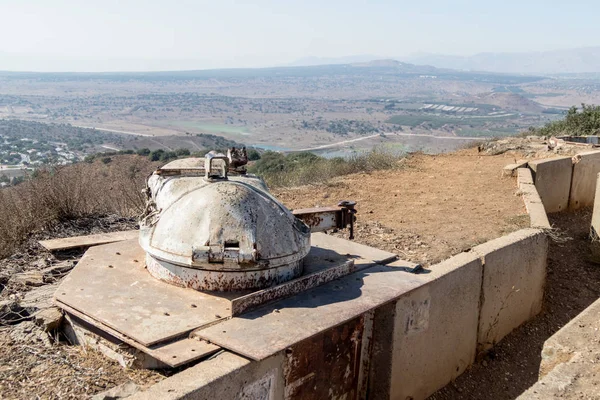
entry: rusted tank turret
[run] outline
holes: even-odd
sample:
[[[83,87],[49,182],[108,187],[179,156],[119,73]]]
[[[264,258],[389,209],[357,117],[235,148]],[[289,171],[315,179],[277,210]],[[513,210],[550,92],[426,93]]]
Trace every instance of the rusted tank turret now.
[[[204,158],[176,160],[155,171],[148,179],[146,191],[148,198],[147,207],[140,224],[140,244],[146,252],[146,263],[148,271],[156,278],[178,285],[200,290],[221,291],[264,288],[296,277],[302,273],[302,260],[310,250],[310,228],[271,195],[262,179],[255,176],[237,172],[245,164],[234,157],[211,152]]]

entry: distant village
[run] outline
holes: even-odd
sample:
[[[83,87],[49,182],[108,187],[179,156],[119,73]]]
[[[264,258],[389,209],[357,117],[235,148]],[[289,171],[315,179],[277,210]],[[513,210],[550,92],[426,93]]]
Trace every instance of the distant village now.
[[[36,167],[49,164],[56,165],[65,165],[80,160],[81,156],[69,149],[66,143],[50,142],[27,138],[17,138],[6,135],[0,135],[0,187],[12,185],[19,183],[23,180],[28,173],[34,171]]]

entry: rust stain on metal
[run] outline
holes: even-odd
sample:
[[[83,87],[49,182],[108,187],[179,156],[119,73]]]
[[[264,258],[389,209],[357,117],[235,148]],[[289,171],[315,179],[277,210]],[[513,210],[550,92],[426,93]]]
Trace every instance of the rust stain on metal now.
[[[357,318],[292,346],[286,350],[286,359],[284,365],[285,399],[306,400],[311,399],[342,399],[349,400],[358,399],[359,393],[359,384],[361,367],[362,339],[364,328],[364,316]]]
[[[232,316],[236,316],[262,305],[272,301],[297,294],[351,273],[356,270],[353,259],[332,267],[318,271],[284,283],[280,285],[249,294],[232,300]]]
[[[323,221],[323,219],[320,214],[316,213],[312,214],[306,214],[302,215],[302,219],[304,223],[310,227],[319,226]]]
[[[149,255],[146,255],[146,262],[147,270],[153,277],[176,286],[198,290],[203,290],[225,292],[267,288],[289,280],[301,274],[302,270],[302,263],[298,261],[285,266],[259,270],[221,271],[213,271],[202,269],[186,268],[157,260]]]

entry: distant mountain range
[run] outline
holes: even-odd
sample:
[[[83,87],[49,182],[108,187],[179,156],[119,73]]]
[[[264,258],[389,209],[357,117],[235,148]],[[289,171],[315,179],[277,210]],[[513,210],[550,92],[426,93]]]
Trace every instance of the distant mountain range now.
[[[355,56],[337,57],[307,57],[299,59],[287,65],[292,67],[305,66],[331,65],[342,64],[349,64],[367,62],[371,61],[376,60],[384,59],[385,57],[370,55],[353,55]]]
[[[419,65],[426,65],[443,68],[472,71],[483,71],[501,73],[534,74],[547,74],[600,73],[600,46],[540,52],[504,53],[481,53],[469,56],[461,56],[424,53],[416,54],[406,57],[391,57],[397,60]],[[336,58],[325,58],[311,57],[296,61],[293,65],[304,65],[349,64],[379,60],[384,57],[367,55]]]
[[[425,64],[439,67],[466,70],[471,70],[510,73],[545,74],[574,73],[585,73],[600,72],[600,47],[592,47],[552,51],[519,53],[482,53],[471,56],[457,56],[430,54],[423,54],[411,56],[404,60],[416,64]]]
[[[40,81],[84,81],[89,80],[112,81],[127,81],[131,80],[150,81],[181,81],[197,79],[249,79],[267,77],[288,78],[299,78],[331,76],[339,76],[348,79],[359,77],[370,79],[380,79],[385,76],[394,76],[398,78],[409,78],[455,80],[468,80],[499,84],[513,84],[537,81],[544,78],[539,76],[516,74],[501,74],[493,72],[467,71],[445,68],[440,68],[428,65],[417,65],[392,59],[377,59],[377,60],[338,64],[332,64],[308,66],[294,66],[263,68],[249,68],[177,71],[135,72],[118,72],[92,73],[82,72],[60,73],[16,72],[0,71],[0,78],[7,79],[36,79]]]

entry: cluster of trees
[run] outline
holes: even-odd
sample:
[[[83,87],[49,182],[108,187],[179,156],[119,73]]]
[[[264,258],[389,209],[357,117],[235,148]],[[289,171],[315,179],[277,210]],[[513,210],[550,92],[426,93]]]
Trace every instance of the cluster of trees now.
[[[573,136],[596,135],[600,133],[600,106],[582,104],[581,110],[575,106],[570,108],[563,119],[556,121],[550,122],[539,128],[529,128],[529,134],[535,134],[545,136],[551,136],[566,135]]]
[[[112,161],[112,156],[121,155],[130,155],[137,154],[138,156],[147,157],[149,161],[158,162],[156,161],[167,162],[178,158],[193,157],[203,157],[209,150],[191,153],[189,149],[183,148],[177,149],[173,151],[168,151],[161,149],[155,150],[151,150],[147,148],[143,148],[135,151],[131,150],[112,151],[93,154],[85,157],[84,161],[90,163],[98,159],[107,164]],[[254,161],[261,159],[261,154],[255,149],[251,148],[247,150],[249,160]],[[226,154],[228,149],[217,149],[216,151]]]
[[[342,136],[348,135],[350,133],[361,134],[377,133],[381,131],[380,128],[367,121],[342,119],[327,121],[319,117],[312,121],[303,120],[300,125],[301,129],[320,130],[324,130],[331,133]]]
[[[334,177],[359,172],[368,172],[376,170],[392,169],[399,165],[398,160],[404,156],[404,152],[392,149],[375,147],[370,151],[352,153],[346,157],[325,158],[308,152],[291,153],[287,155],[270,151],[261,154],[261,158],[250,166],[249,172],[261,175],[270,186],[293,186],[318,183],[326,181]]]
[[[108,142],[119,144],[123,140],[123,136],[93,129],[76,127],[69,124],[43,123],[31,121],[6,119],[0,119],[0,135],[17,139],[18,140],[25,138],[35,140],[41,144],[54,142],[61,143],[65,143],[70,150],[82,151],[96,145],[101,145]]]
[[[25,176],[19,176],[9,177],[5,175],[0,175],[0,184],[13,185],[17,185],[25,181]]]
[[[259,156],[259,160],[250,168],[250,172],[251,172],[264,177],[279,173],[286,173],[303,166],[312,164],[322,159],[322,158],[312,153],[306,152],[293,153],[286,156],[282,153],[270,151],[267,151]],[[248,155],[250,160],[250,152]]]

